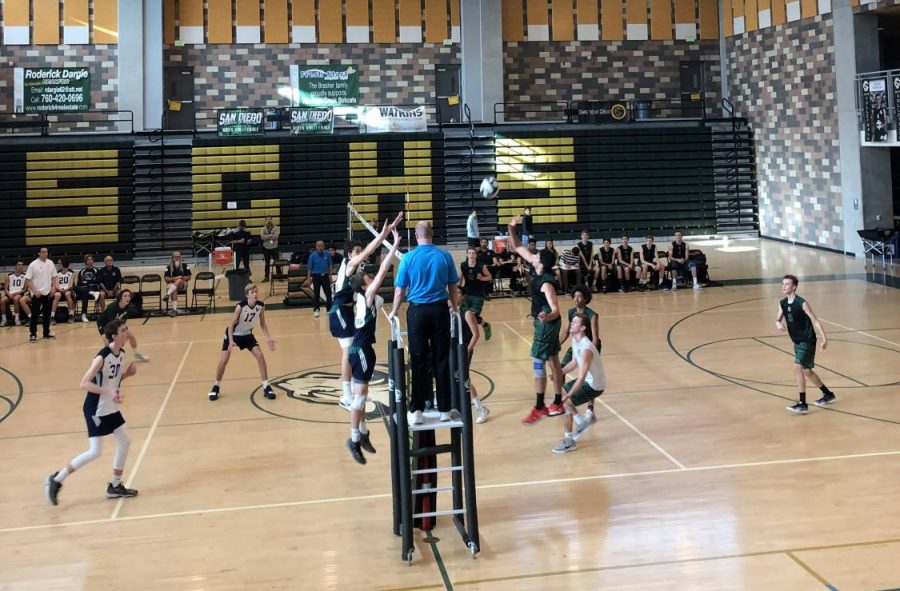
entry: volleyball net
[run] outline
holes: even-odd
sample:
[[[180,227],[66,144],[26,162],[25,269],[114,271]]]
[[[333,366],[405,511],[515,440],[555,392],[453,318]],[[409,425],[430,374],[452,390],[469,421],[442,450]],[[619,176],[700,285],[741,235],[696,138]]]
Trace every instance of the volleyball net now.
[[[373,220],[374,224],[368,220],[354,207],[352,203],[348,202],[347,205],[347,220],[346,218],[347,242],[358,240],[365,244],[377,238],[380,233],[380,229],[384,220]],[[392,243],[387,238],[382,241],[383,248],[391,249]],[[399,250],[395,253],[398,259],[402,258],[403,254]]]

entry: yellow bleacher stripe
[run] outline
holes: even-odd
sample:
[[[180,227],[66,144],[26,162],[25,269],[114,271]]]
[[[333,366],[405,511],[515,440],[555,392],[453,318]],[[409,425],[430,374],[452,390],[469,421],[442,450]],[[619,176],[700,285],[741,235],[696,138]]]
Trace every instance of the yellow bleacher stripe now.
[[[71,198],[67,199],[65,203],[66,207],[80,206],[109,205],[114,205],[118,204],[118,196],[107,196],[105,197],[93,197]],[[28,198],[25,205],[29,208],[52,207],[60,207],[59,199],[37,198]]]
[[[110,177],[118,176],[118,169],[94,169],[90,170],[63,170],[41,171],[26,171],[26,180],[51,179],[74,178],[87,178]]]
[[[119,238],[119,233],[108,233],[110,234],[88,235],[38,236],[27,235],[26,242],[26,246],[37,246],[63,244],[61,245],[82,244],[113,243],[118,242]]]
[[[119,158],[119,150],[110,149],[112,150],[85,150],[63,151],[35,152],[28,152],[26,157],[27,161],[62,160],[99,159]]]
[[[26,193],[28,202],[34,198],[55,198],[60,199],[64,198],[88,196],[117,196],[119,193],[119,187],[94,187],[90,188],[75,188],[61,189],[57,188],[43,189],[29,189]],[[69,205],[67,203],[59,205]]]
[[[26,181],[26,190],[30,191],[36,189],[41,189],[54,188],[58,186],[57,180],[53,179],[49,180],[30,180]]]
[[[70,241],[76,241],[82,235],[94,235],[102,232],[115,233],[118,231],[118,224],[109,224],[83,225],[61,227],[57,226],[48,227],[31,225],[37,220],[32,219],[27,221],[26,232],[26,237],[30,238],[44,236],[51,237],[60,235],[60,232],[70,237]],[[89,218],[82,217],[75,221],[88,221]]]
[[[117,224],[118,220],[118,215],[95,215],[90,211],[91,217],[87,218],[83,216],[71,217],[53,217],[29,218],[26,223],[28,228],[36,228],[51,227],[56,228],[62,232],[71,232],[71,227],[75,224],[82,224],[89,220],[93,224],[88,227],[99,227],[99,225],[104,223],[111,224]],[[77,226],[81,228],[87,226]],[[97,208],[101,210],[106,208]]]

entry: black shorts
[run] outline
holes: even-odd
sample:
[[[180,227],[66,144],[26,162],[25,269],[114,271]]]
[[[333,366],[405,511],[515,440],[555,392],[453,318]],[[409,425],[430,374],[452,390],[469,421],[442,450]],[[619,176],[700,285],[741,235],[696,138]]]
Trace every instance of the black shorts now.
[[[354,310],[352,305],[342,305],[335,303],[328,313],[329,325],[332,336],[336,338],[346,338],[353,337],[355,331],[354,316]]]
[[[241,350],[251,350],[259,345],[253,334],[252,333],[247,335],[233,335],[233,339],[236,346]],[[229,344],[227,330],[223,342],[222,351],[227,351]]]
[[[125,424],[125,421],[120,411],[108,415],[100,416],[95,416],[86,410],[85,417],[88,433],[88,437],[98,437],[112,434],[116,429]]]
[[[373,376],[376,358],[374,348],[370,346],[359,347],[354,345],[349,348],[349,359],[351,367],[353,383],[368,384]]]

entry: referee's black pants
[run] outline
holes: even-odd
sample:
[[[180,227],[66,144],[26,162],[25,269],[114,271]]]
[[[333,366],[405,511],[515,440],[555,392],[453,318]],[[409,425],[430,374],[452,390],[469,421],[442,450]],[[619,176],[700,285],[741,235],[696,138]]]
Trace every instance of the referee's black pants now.
[[[50,313],[52,305],[52,299],[50,295],[44,295],[36,294],[32,296],[31,304],[30,335],[35,337],[37,333],[38,314],[42,314],[43,337],[47,337],[50,333]]]
[[[438,409],[442,412],[451,411],[451,378],[449,368],[450,328],[450,312],[446,301],[425,304],[410,304],[407,314],[407,324],[412,380],[410,411],[424,411],[426,401],[432,397],[432,370],[436,386]],[[431,367],[429,367],[429,350],[431,354]]]
[[[332,306],[331,283],[331,276],[327,273],[322,274],[312,274],[314,310],[318,311],[320,307],[320,303],[319,290],[321,289],[325,295],[326,303],[326,310],[330,310]]]

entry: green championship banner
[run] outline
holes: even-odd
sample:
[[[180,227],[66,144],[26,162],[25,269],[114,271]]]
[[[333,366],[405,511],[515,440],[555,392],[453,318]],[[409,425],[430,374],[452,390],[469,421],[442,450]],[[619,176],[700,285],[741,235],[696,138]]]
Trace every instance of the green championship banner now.
[[[43,67],[39,68],[14,68],[14,112],[21,113],[61,112],[68,111],[83,111],[91,109],[90,98],[91,85],[89,68],[64,68]]]
[[[290,130],[293,135],[318,134],[330,134],[333,132],[334,120],[334,113],[332,108],[312,108],[293,108],[289,109],[290,116],[289,120],[290,124]]]
[[[332,107],[349,106],[357,106],[359,102],[359,72],[354,66],[340,65],[306,66],[290,65],[291,86],[293,91],[294,104],[298,106]]]
[[[265,109],[221,109],[217,111],[217,131],[219,137],[235,137],[258,136],[264,135]]]

